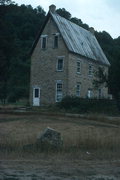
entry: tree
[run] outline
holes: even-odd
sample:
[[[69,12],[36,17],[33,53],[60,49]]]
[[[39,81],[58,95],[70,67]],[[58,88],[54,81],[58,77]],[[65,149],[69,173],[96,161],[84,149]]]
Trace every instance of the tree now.
[[[12,4],[10,5],[6,5],[8,6],[2,5],[0,7],[0,41],[0,74],[0,100],[3,102],[7,101],[5,100],[14,101],[18,100],[23,97],[24,97],[28,98],[29,92],[29,84],[30,60],[28,56],[34,40],[38,31],[43,23],[43,22],[45,18],[45,14],[44,10],[40,7],[36,8],[38,9],[33,9],[31,5],[27,6],[23,5],[20,6]]]
[[[0,0],[0,5],[5,5],[14,4],[14,1],[8,0]]]
[[[71,16],[71,15],[68,11],[67,12],[65,8],[60,8],[55,11],[61,16],[69,20],[70,20]]]

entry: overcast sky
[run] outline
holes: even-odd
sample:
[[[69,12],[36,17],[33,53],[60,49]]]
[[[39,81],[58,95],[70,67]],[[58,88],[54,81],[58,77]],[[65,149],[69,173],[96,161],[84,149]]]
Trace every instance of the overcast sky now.
[[[55,4],[57,9],[60,8],[64,8],[71,13],[72,17],[76,17],[82,20],[82,21],[90,26],[96,28],[94,29],[98,31],[102,31],[104,30],[110,34],[113,38],[118,38],[116,37],[120,36],[120,0],[13,0],[19,5],[24,4],[26,5],[31,4],[34,8],[38,6],[39,4],[47,13],[50,6],[48,5]]]

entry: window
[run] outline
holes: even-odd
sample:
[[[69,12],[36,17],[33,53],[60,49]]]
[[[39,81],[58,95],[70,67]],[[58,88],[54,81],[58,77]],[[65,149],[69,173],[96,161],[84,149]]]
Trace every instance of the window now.
[[[60,102],[62,100],[63,92],[62,91],[63,85],[61,81],[58,81],[56,84],[56,102]]]
[[[76,88],[76,96],[78,96],[79,98],[80,94],[80,83],[77,83]]]
[[[34,94],[35,93],[34,97],[37,98],[39,97],[39,89],[37,88],[35,88],[34,92],[35,90]]]
[[[88,71],[88,75],[91,76],[93,75],[93,65],[91,64],[89,64]]]
[[[92,98],[93,94],[92,90],[90,89],[88,89],[87,96],[88,98]]]
[[[98,89],[98,96],[100,100],[102,97],[102,90],[100,89]]]
[[[55,35],[54,38],[54,48],[58,48],[58,35]]]
[[[41,47],[42,49],[46,49],[47,45],[47,35],[43,35],[42,37],[41,35]]]
[[[81,71],[81,62],[79,61],[77,61],[77,73],[80,73]]]
[[[57,61],[57,71],[63,71],[63,57],[59,57]]]

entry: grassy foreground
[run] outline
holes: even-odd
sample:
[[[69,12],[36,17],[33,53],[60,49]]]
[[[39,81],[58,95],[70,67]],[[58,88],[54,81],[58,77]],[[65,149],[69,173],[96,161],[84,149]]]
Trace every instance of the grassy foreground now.
[[[28,115],[22,114],[0,114],[0,154],[1,158],[9,158],[9,157],[13,158],[17,157],[18,158],[30,156],[34,157],[42,154],[35,149],[31,149],[27,152],[23,151],[23,146],[27,144],[34,144],[39,133],[41,133],[46,127],[50,127],[59,131],[62,135],[64,144],[62,150],[55,153],[53,152],[46,152],[47,154],[51,153],[68,157],[79,158],[77,157],[88,159],[97,159],[95,158],[104,159],[116,159],[120,158],[120,126],[119,121],[120,123],[120,118],[113,118],[109,119],[109,120],[102,116],[93,115],[86,118],[80,118],[54,115],[54,116],[48,114],[44,115],[36,114],[32,115],[26,114]]]

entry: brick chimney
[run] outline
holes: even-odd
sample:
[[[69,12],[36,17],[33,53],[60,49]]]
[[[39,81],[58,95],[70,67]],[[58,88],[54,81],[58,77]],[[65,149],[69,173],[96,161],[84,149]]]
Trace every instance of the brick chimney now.
[[[53,4],[49,6],[49,11],[52,11],[50,12],[55,13],[56,9],[56,6]]]
[[[93,27],[90,27],[89,30],[94,36],[95,32],[95,31]]]

